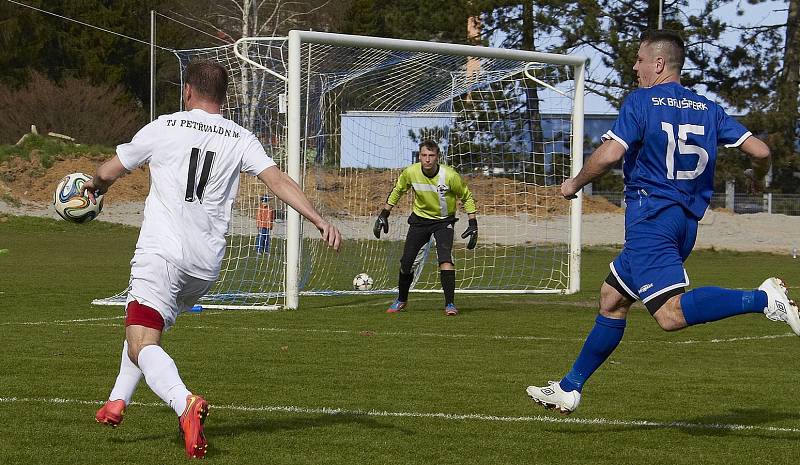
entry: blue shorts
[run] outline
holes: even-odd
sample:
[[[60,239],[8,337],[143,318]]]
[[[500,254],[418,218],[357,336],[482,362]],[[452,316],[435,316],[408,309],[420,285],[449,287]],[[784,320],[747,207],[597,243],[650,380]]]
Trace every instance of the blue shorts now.
[[[689,286],[689,280],[683,264],[692,251],[696,239],[698,220],[688,215],[681,206],[661,199],[650,197],[645,193],[638,193],[626,197],[625,241],[623,250],[610,265],[611,271],[632,299],[640,299],[644,303],[674,289]]]

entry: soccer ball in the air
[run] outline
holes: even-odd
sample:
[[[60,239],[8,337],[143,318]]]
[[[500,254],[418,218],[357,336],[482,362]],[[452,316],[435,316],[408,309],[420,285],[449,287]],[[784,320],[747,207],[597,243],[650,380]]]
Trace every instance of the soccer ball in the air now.
[[[373,280],[368,274],[364,273],[360,273],[354,277],[353,282],[353,286],[354,290],[365,291],[371,289],[373,284]]]
[[[88,222],[97,216],[102,211],[103,195],[96,196],[96,203],[92,203],[89,199],[87,195],[80,195],[80,187],[92,177],[83,173],[71,173],[64,177],[59,183],[54,193],[53,200],[53,204],[56,211],[62,218],[68,221],[78,223]]]

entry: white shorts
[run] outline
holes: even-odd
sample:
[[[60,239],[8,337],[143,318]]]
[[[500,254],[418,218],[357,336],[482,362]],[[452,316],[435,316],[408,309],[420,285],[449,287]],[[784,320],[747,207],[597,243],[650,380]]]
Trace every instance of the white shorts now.
[[[134,300],[155,310],[161,315],[164,321],[164,331],[173,326],[178,315],[183,312],[190,310],[200,297],[206,294],[215,282],[193,277],[183,272],[157,254],[136,254],[131,261],[131,273],[130,284],[126,304]]]

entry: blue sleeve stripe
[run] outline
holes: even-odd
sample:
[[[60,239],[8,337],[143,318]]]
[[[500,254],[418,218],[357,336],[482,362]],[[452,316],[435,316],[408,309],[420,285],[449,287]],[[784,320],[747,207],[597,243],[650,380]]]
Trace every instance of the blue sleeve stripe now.
[[[735,148],[740,146],[746,139],[752,135],[753,134],[749,131],[748,131],[740,137],[737,141],[731,144],[727,144],[723,147],[730,148]]]

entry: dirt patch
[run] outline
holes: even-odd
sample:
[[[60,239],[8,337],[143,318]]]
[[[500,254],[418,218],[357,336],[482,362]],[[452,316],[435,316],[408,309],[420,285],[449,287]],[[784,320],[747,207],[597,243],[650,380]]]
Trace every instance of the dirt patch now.
[[[325,171],[319,170],[307,177],[306,184],[309,196],[319,203],[337,211],[327,212],[342,215],[361,213],[366,207],[370,212],[384,203],[397,178],[397,172],[372,170],[341,170],[348,172],[340,174],[340,170]],[[511,216],[526,214],[547,217],[568,214],[569,204],[560,194],[560,186],[542,187],[507,178],[484,176],[470,176],[465,178],[482,215]],[[618,213],[623,210],[601,197],[584,197],[583,208],[584,213]],[[407,199],[393,208],[393,213],[409,213],[411,201]]]
[[[532,240],[543,241],[542,232],[567,230],[566,219],[561,213],[566,211],[567,203],[558,194],[557,187],[535,188],[508,179],[477,176],[466,178],[481,210],[481,230],[485,237],[493,237],[500,243],[504,234],[518,230],[520,224],[530,221],[522,212],[536,212],[537,226],[529,230]],[[343,177],[335,171],[310,174],[306,179],[309,196],[326,204],[322,214],[337,219],[337,225],[348,238],[371,239],[371,218],[365,222],[363,216],[372,216],[384,201],[395,180],[395,174],[390,172],[348,170]],[[764,214],[737,215],[721,210],[708,213],[700,223],[696,247],[747,251],[756,250],[788,254],[797,244],[797,232],[800,228],[800,217]],[[72,172],[92,173],[105,157],[88,157],[58,161],[48,170],[34,157],[33,161],[10,160],[0,164],[0,223],[3,219],[2,213],[58,218],[50,206],[52,191],[62,176]],[[101,221],[141,226],[143,201],[148,189],[148,170],[135,171],[119,180],[108,194]],[[586,197],[584,201],[582,223],[582,245],[620,245],[624,243],[624,220],[620,214],[622,210],[601,198]],[[241,185],[239,201],[253,206],[264,189],[254,178],[243,176],[247,180]],[[393,230],[400,230],[399,224],[405,221],[405,214],[393,214],[389,220],[397,222]],[[407,213],[409,196],[396,209]],[[252,213],[248,210],[246,214],[252,222]],[[564,240],[556,234],[553,240]],[[515,211],[515,217],[505,216]]]
[[[360,215],[379,207],[385,200],[396,180],[397,172],[378,170],[348,170],[315,170],[307,177],[306,182],[309,197],[325,206],[326,213],[341,216]],[[567,214],[569,205],[560,195],[558,186],[539,187],[512,179],[483,176],[469,176],[466,180],[482,214],[504,216],[513,216],[525,213],[542,217]],[[75,172],[83,172],[91,175],[107,157],[87,157],[59,159],[49,168],[44,167],[34,153],[30,161],[17,158],[9,159],[0,165],[0,196],[6,196],[27,205],[45,205],[51,201],[54,188],[64,175]],[[106,204],[137,202],[143,202],[149,190],[149,172],[146,166],[119,179],[105,197]],[[584,197],[583,213],[618,213],[622,210],[602,197]],[[406,201],[396,207],[396,213],[408,213],[410,202]]]
[[[43,205],[51,202],[54,190],[59,181],[68,174],[75,172],[82,172],[90,175],[94,174],[96,167],[105,161],[108,157],[86,157],[63,159],[59,159],[49,168],[44,168],[38,156],[34,152],[30,161],[18,158],[11,158],[0,165],[0,194],[6,193],[11,198],[24,204],[33,205]],[[105,197],[104,203],[144,201],[149,188],[149,170],[145,167],[120,178]]]

